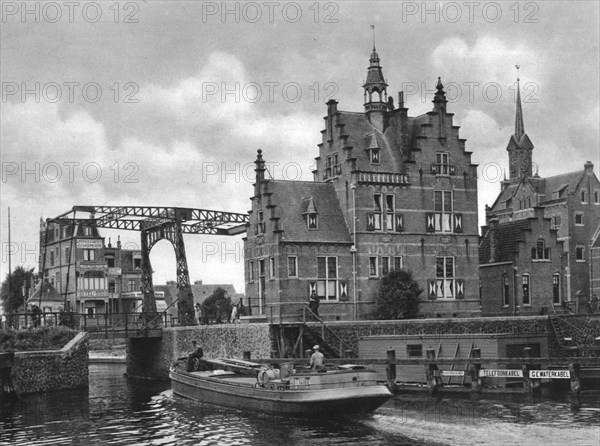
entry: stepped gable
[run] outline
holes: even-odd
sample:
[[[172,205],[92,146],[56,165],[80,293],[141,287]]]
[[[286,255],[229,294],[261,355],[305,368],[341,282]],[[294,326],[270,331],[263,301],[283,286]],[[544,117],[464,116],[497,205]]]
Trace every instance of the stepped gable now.
[[[332,183],[272,180],[268,184],[268,189],[271,194],[270,206],[274,207],[273,216],[279,219],[279,227],[282,231],[282,237],[285,242],[318,242],[341,243],[351,243],[351,238],[338,202],[336,193]],[[306,212],[315,210],[318,216],[318,229],[309,231],[306,221]]]
[[[520,220],[517,221],[498,224],[494,229],[490,228],[484,236],[479,248],[479,257],[482,264],[486,262],[492,263],[499,262],[513,261],[516,250],[516,245],[525,240],[524,231],[530,230],[531,224],[529,220]],[[495,258],[491,260],[491,240],[493,231],[496,231],[496,251]]]

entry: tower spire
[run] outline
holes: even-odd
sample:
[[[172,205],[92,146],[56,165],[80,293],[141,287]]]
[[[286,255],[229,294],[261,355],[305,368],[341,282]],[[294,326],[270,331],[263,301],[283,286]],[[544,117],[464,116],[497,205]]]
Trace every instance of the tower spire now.
[[[525,132],[524,129],[524,125],[522,109],[520,91],[520,81],[519,72],[520,66],[515,64],[517,71],[517,89],[516,106],[515,129],[515,136],[518,142],[520,141]]]
[[[367,79],[363,86],[364,90],[364,95],[365,111],[378,110],[382,110],[386,107],[382,104],[387,102],[387,88],[388,84],[385,81],[380,64],[380,59],[375,47],[374,25],[370,25],[373,32],[373,50],[369,60],[370,64],[368,68]]]
[[[373,38],[373,52],[377,51],[376,50],[375,39],[375,26],[373,25],[371,25],[372,34]]]

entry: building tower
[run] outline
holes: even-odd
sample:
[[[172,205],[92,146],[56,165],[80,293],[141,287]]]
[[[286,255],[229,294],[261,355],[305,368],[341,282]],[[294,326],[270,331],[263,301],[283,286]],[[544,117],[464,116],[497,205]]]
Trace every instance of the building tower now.
[[[516,182],[523,178],[530,178],[532,175],[532,151],[534,146],[525,132],[522,109],[520,91],[520,80],[517,76],[516,116],[515,119],[515,133],[510,137],[507,149],[509,156],[509,178],[510,182]],[[520,68],[517,64],[517,70]]]

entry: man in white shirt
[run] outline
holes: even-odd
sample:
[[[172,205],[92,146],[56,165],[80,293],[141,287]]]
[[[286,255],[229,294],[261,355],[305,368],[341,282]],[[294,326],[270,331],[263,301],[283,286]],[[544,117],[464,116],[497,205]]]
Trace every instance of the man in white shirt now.
[[[318,350],[320,350],[320,346],[316,344],[313,348],[314,352],[311,357],[310,360],[310,366],[312,370],[319,370],[323,368],[324,359],[324,355]]]

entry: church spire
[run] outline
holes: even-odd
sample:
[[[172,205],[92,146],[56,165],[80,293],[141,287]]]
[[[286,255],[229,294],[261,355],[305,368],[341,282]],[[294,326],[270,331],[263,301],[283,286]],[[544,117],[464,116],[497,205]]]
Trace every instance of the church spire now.
[[[518,142],[522,137],[525,133],[524,128],[524,124],[522,111],[520,91],[520,83],[519,72],[520,66],[515,64],[517,71],[517,89],[516,106],[515,129],[515,136]]]
[[[515,128],[514,134],[510,137],[507,149],[509,153],[509,179],[513,181],[517,181],[523,178],[527,178],[532,177],[532,151],[534,147],[528,136],[525,132],[524,125],[520,92],[520,88],[519,65],[515,65],[517,72],[517,86],[516,105]]]

